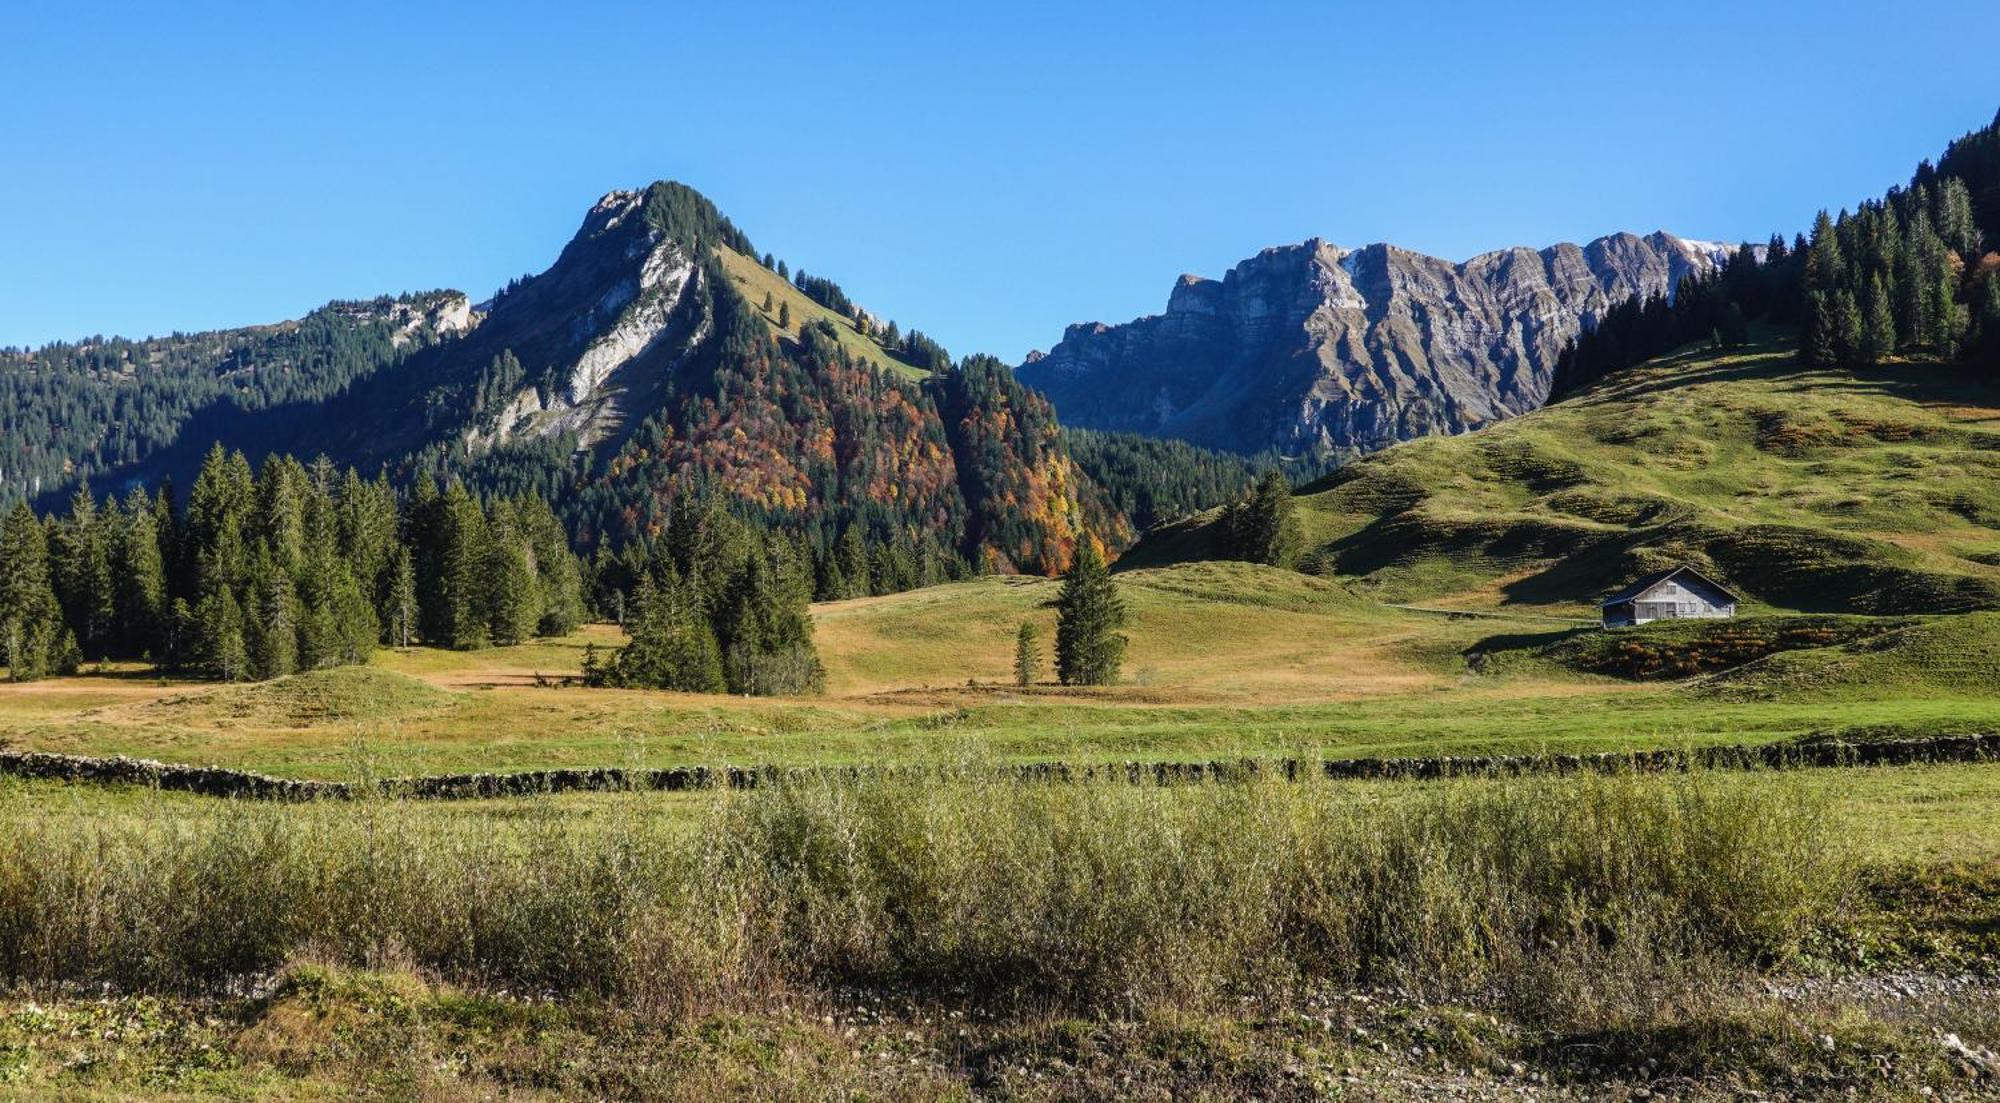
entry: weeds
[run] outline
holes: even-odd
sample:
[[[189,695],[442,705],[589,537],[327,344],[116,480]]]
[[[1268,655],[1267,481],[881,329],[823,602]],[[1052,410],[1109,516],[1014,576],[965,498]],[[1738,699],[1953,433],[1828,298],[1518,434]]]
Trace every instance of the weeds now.
[[[865,990],[1052,1013],[1196,1007],[1327,983],[1393,984],[1449,998],[1495,994],[1522,1008],[1623,1004],[1705,969],[1739,969],[1786,958],[1844,898],[1852,878],[1821,804],[1800,785],[1738,786],[1705,775],[1451,782],[1367,795],[1330,785],[1266,780],[1172,788],[1007,783],[972,767],[942,778],[815,775],[717,799],[698,822],[667,816],[644,794],[613,798],[586,822],[433,815],[394,801],[282,808],[247,804],[88,816],[47,816],[31,797],[0,795],[0,978],[175,992],[222,990],[301,958],[357,967],[411,966],[451,980],[540,994],[609,997],[672,1012],[753,1004],[783,991]]]

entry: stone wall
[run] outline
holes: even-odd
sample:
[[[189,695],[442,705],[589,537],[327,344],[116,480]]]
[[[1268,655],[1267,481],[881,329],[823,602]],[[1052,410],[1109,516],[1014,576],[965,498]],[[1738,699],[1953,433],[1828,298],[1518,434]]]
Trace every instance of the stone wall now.
[[[1092,764],[1038,763],[1001,767],[996,774],[1029,783],[1112,779],[1140,785],[1237,781],[1267,773],[1293,780],[1313,770],[1335,779],[1403,780],[1553,774],[1856,767],[1941,763],[2000,762],[2000,733],[1974,733],[1909,739],[1856,742],[1817,740],[1679,750],[1529,755],[1337,759],[1314,763],[1298,760]],[[797,775],[936,777],[928,767],[909,766],[814,769],[677,767],[660,769],[585,768],[422,776],[367,783],[290,779],[225,768],[182,765],[121,756],[97,757],[38,752],[0,751],[0,775],[102,785],[130,785],[223,798],[287,801],[349,800],[368,795],[434,800],[475,799],[571,792],[680,791],[727,787],[742,790]]]

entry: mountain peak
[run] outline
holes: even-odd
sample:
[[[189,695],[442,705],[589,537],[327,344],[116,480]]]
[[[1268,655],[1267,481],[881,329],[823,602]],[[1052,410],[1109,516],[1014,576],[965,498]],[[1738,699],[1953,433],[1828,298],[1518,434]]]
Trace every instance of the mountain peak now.
[[[1500,249],[1454,263],[1379,241],[1349,251],[1318,237],[1265,249],[1232,267],[1221,280],[1185,274],[1173,286],[1165,312],[1120,325],[1072,325],[1049,353],[1020,367],[1023,380],[1047,393],[1066,424],[1176,437],[1245,453],[1270,448],[1338,453],[1367,451],[1417,435],[1458,432],[1533,409],[1545,401],[1556,357],[1564,345],[1614,305],[1635,294],[1670,293],[1684,275],[1721,262],[1720,249],[1658,231],[1647,236],[1621,232],[1578,245]]]

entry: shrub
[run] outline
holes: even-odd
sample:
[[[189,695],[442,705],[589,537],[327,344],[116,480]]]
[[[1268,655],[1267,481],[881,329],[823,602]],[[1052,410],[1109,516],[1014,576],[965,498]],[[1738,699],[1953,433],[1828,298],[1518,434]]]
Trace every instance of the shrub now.
[[[314,806],[226,805],[51,816],[44,801],[0,796],[0,981],[182,990],[221,988],[304,955],[329,964],[417,966],[454,980],[536,992],[596,994],[672,1011],[752,1002],[782,990],[837,988],[986,1001],[1002,1009],[1099,1010],[1194,1005],[1330,982],[1394,983],[1444,995],[1509,994],[1544,1010],[1606,991],[1643,991],[1694,962],[1745,968],[1788,956],[1841,899],[1849,878],[1823,808],[1787,779],[1710,776],[1541,778],[1364,788],[1267,778],[1179,787],[1003,781],[980,769],[883,776],[811,775],[716,798],[696,821],[660,815],[656,796],[609,796],[587,816],[511,817],[390,802]]]

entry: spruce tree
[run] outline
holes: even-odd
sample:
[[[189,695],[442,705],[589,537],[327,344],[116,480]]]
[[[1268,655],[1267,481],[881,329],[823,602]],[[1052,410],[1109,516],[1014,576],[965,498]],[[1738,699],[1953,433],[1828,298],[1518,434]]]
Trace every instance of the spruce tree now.
[[[533,635],[541,614],[537,580],[526,541],[508,525],[500,525],[501,531],[491,543],[486,585],[490,606],[489,632],[494,643],[504,646],[519,644]]]
[[[155,516],[144,493],[135,490],[127,501],[113,551],[117,634],[124,650],[129,654],[163,659],[163,632],[168,609],[168,583]]]
[[[246,643],[242,610],[233,593],[227,587],[217,587],[204,597],[194,613],[198,667],[206,676],[224,681],[239,681],[249,676],[250,666]]]
[[[301,628],[299,602],[291,575],[279,567],[267,548],[253,563],[252,606],[243,628],[249,677],[260,681],[290,674],[299,668]]]
[[[102,659],[112,648],[115,639],[116,613],[108,520],[98,509],[94,496],[86,489],[79,489],[72,497],[68,516],[51,524],[51,571],[58,598],[77,643],[86,656]]]
[[[391,645],[401,649],[409,649],[416,637],[418,613],[417,584],[413,558],[408,548],[399,546],[393,558],[388,591],[386,627]]]
[[[1807,364],[1816,367],[1832,367],[1840,363],[1840,351],[1830,292],[1815,290],[1805,293],[1803,304],[1801,343],[1801,353]]]
[[[1095,542],[1087,536],[1082,539],[1057,597],[1058,618],[1055,645],[1058,678],[1064,685],[1109,685],[1117,681],[1127,640],[1118,630],[1124,626],[1126,615],[1124,605]]]
[[[727,690],[721,653],[713,628],[698,607],[693,590],[670,582],[665,586],[656,583],[650,573],[640,578],[634,593],[628,634],[630,641],[609,663],[599,666],[597,680],[602,684],[718,694]]]
[[[438,501],[438,588],[437,631],[429,642],[459,650],[481,649],[490,643],[485,586],[488,578],[487,532],[485,518],[480,508],[460,484],[453,483]]]
[[[1263,475],[1248,497],[1231,508],[1225,516],[1223,530],[1226,552],[1231,558],[1273,566],[1290,566],[1297,556],[1301,542],[1300,531],[1295,517],[1289,484],[1281,472],[1273,467]]]
[[[1835,362],[1843,366],[1855,366],[1860,363],[1863,344],[1863,319],[1856,297],[1844,287],[1832,293],[1832,313],[1834,332]]]
[[[1016,685],[1027,688],[1039,680],[1042,662],[1038,628],[1032,623],[1024,621],[1020,625],[1016,634],[1014,660],[1014,673]]]
[[[74,636],[64,620],[51,578],[47,532],[26,503],[18,502],[0,526],[0,663],[5,665],[13,682],[34,680],[53,674],[74,672],[80,660]]]
[[[1860,356],[1864,364],[1883,364],[1894,351],[1897,345],[1894,318],[1889,295],[1878,272],[1871,275],[1864,293],[1862,334]]]

